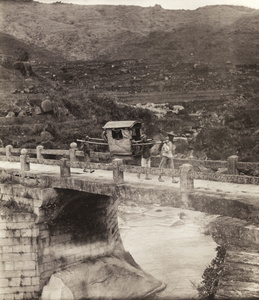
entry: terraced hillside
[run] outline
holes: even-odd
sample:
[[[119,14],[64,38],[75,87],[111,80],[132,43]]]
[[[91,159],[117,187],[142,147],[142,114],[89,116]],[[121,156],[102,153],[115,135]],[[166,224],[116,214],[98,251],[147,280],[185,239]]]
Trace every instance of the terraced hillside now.
[[[101,127],[106,121],[131,118],[140,120],[144,122],[150,135],[172,130],[188,140],[189,147],[194,149],[196,154],[202,153],[202,157],[217,159],[238,153],[243,157],[256,153],[250,151],[255,148],[256,140],[251,137],[259,128],[258,95],[258,11],[242,7],[226,6],[205,7],[194,11],[167,11],[158,6],[147,8],[119,6],[83,6],[59,4],[21,3],[5,1],[0,3],[2,12],[0,26],[1,84],[0,103],[1,128],[0,137],[5,143],[12,143],[21,146],[34,146],[42,142],[42,132],[48,131],[52,135],[46,146],[65,147],[71,142],[87,133],[100,136]],[[30,76],[21,73],[13,67],[22,60],[28,60],[33,72]],[[165,109],[159,119],[156,113],[141,109],[145,103],[153,103]],[[51,109],[46,111],[42,106],[44,101],[51,104]],[[174,110],[176,104],[184,108],[179,112]]]
[[[20,77],[21,81],[17,80],[16,84],[23,87],[13,89],[14,81],[9,85],[5,85],[5,92],[0,95],[3,99],[1,113],[3,117],[11,110],[18,106],[24,111],[27,106],[31,107],[32,115],[26,115],[10,118],[2,118],[5,139],[5,143],[18,142],[17,146],[32,146],[43,142],[40,137],[45,128],[52,133],[56,146],[68,147],[69,143],[89,132],[93,135],[100,136],[102,124],[112,119],[138,118],[148,124],[154,133],[174,129],[178,135],[188,138],[193,147],[197,150],[197,155],[205,149],[209,157],[217,159],[238,152],[244,157],[256,146],[250,136],[259,128],[258,115],[258,80],[258,69],[256,65],[244,66],[227,65],[223,68],[214,69],[203,66],[196,66],[189,64],[181,64],[170,68],[161,64],[153,64],[148,61],[137,61],[129,60],[109,62],[63,62],[43,63],[33,62],[32,67],[34,75],[28,78]],[[157,119],[154,115],[151,119],[148,112],[139,113],[132,108],[129,116],[129,107],[121,107],[120,103],[131,105],[150,103],[161,104],[167,103],[167,113],[163,118]],[[52,101],[54,108],[50,113],[35,113],[37,107],[47,98]],[[181,113],[175,114],[171,112],[175,105],[180,105],[185,108]],[[199,138],[194,142],[193,138],[199,132]]]
[[[165,100],[171,102],[186,102],[195,100],[204,101],[222,100],[222,98],[250,91],[251,93],[256,92],[257,87],[253,84],[256,79],[257,66],[246,66],[227,64],[223,67],[209,67],[208,65],[200,64],[180,63],[175,65],[149,61],[139,60],[121,60],[123,61],[103,62],[80,62],[53,63],[44,65],[35,63],[33,67],[37,74],[41,75],[64,86],[69,86],[71,91],[79,87],[89,91],[108,92],[112,92],[123,98],[123,102],[136,103],[135,97],[145,104],[145,100],[141,100],[149,96],[148,102],[158,103]]]

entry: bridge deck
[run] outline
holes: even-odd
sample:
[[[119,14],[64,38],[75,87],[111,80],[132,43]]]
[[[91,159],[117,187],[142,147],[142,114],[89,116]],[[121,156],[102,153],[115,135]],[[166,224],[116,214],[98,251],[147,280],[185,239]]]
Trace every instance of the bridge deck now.
[[[254,198],[258,197],[258,206],[259,204],[259,186],[257,185],[220,182],[201,180],[194,180],[194,189],[197,191],[201,191],[221,193],[226,193],[230,195],[242,195],[246,198],[250,196]],[[180,187],[180,183],[172,183],[171,178],[167,177],[163,177],[164,182],[159,182],[157,176],[150,175],[151,180],[144,180],[144,174],[141,174],[140,180],[137,176],[137,174],[124,172],[124,185],[130,184],[141,186],[148,188],[148,187],[167,188],[171,186],[175,188]],[[102,170],[96,170],[92,173],[88,172],[83,172],[83,170],[78,168],[71,168],[71,175],[72,177],[84,179],[88,181],[98,181],[113,182],[113,176],[112,171]],[[44,165],[34,164],[30,164],[30,173],[34,174],[49,175],[56,175],[60,173],[60,169],[59,166]],[[20,170],[20,163],[16,162],[8,162],[0,161],[0,168],[8,170]]]

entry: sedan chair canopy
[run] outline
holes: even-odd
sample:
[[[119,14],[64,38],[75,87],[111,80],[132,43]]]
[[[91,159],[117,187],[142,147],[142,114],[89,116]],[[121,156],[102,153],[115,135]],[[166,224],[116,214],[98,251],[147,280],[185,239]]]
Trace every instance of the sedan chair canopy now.
[[[132,146],[132,142],[141,140],[141,123],[137,121],[109,121],[102,127],[104,131],[103,136],[108,142],[109,150],[112,156],[119,157],[132,157],[134,154],[134,150]]]

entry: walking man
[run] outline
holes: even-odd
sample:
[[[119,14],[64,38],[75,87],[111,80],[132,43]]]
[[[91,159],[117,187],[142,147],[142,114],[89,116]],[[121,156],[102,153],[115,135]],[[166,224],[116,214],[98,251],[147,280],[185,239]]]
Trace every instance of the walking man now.
[[[171,131],[171,133],[168,133],[168,135],[165,140],[161,149],[161,157],[162,155],[161,161],[159,166],[160,170],[160,174],[158,179],[160,182],[164,182],[164,180],[162,178],[162,168],[166,168],[167,167],[173,169],[174,169],[174,165],[173,158],[176,146],[175,145],[173,142],[174,135]],[[172,175],[172,183],[177,183],[178,181]]]
[[[84,142],[84,144],[83,142],[80,148],[84,153],[84,162],[90,162],[90,148],[88,143],[86,142]],[[88,172],[86,167],[84,167],[83,172]],[[90,168],[90,173],[93,173],[94,171],[94,170]],[[85,141],[89,140],[88,139],[88,136],[86,136],[85,139]]]
[[[146,180],[150,180],[151,178],[149,176],[149,169],[151,166],[151,158],[150,145],[143,145],[142,148],[141,165],[141,167],[145,168],[145,178]],[[141,141],[144,143],[147,142],[147,138],[145,134],[144,133],[141,137]]]

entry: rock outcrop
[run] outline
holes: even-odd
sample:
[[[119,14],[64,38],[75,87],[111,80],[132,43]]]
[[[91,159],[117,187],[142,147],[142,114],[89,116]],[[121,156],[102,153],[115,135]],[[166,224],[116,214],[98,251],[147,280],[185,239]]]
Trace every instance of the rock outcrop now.
[[[215,299],[257,299],[259,295],[258,285],[259,279],[258,238],[258,226],[254,225],[251,225],[251,221],[242,220],[235,218],[225,217],[221,216],[216,219],[210,224],[212,236],[215,242],[225,247],[226,251],[223,265],[223,269],[220,275],[219,283],[217,289]],[[256,215],[250,219],[258,219]]]
[[[127,251],[115,256],[107,256],[88,260],[80,264],[72,266],[65,270],[56,273],[52,275],[48,284],[43,289],[41,300],[65,300],[88,299],[100,299],[104,300],[117,299],[140,299],[165,289],[165,284],[164,284],[142,270],[136,263]]]

